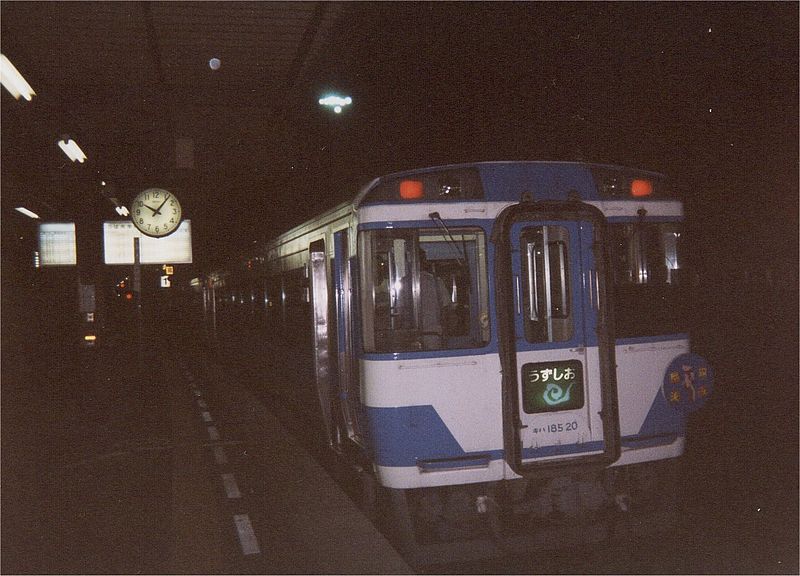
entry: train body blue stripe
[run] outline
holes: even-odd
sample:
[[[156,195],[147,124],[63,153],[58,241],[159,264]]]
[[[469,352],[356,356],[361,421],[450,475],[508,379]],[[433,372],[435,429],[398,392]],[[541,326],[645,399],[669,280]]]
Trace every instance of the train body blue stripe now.
[[[503,451],[500,446],[495,449],[470,452],[465,451],[450,431],[433,406],[428,405],[401,407],[367,407],[367,416],[376,464],[383,466],[417,466],[420,462],[450,459],[462,459],[469,462],[469,457],[494,460],[503,458]],[[622,438],[622,447],[639,448],[669,444],[685,433],[685,418],[669,405],[660,393],[656,398],[638,434]],[[594,452],[603,449],[603,442],[590,442],[579,444],[556,445],[525,449],[522,456],[526,459],[575,454],[582,452]],[[446,466],[441,467],[457,467],[454,463]]]
[[[389,408],[368,407],[367,413],[376,464],[384,466],[413,466],[420,460],[429,460],[458,457],[467,455],[431,404],[429,405]]]
[[[603,450],[604,444],[602,441],[593,441],[588,443],[544,446],[533,448],[525,448],[522,452],[522,459],[528,459],[558,456],[564,456],[587,452],[594,452]]]
[[[664,396],[659,392],[656,396],[644,421],[637,435],[640,438],[649,438],[673,435],[684,435],[686,424],[686,419],[684,415],[669,404]]]

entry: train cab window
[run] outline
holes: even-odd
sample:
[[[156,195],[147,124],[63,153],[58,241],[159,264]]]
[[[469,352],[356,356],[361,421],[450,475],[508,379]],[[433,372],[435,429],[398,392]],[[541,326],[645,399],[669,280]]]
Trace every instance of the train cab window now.
[[[636,222],[610,225],[612,271],[614,278],[614,308],[616,312],[615,325],[617,337],[631,337],[678,333],[686,331],[687,281],[684,248],[684,233],[680,222],[664,223]]]
[[[636,224],[612,225],[611,230],[613,264],[615,283],[619,285],[629,284],[648,285],[676,284],[680,282],[683,260],[682,232],[678,223],[656,224]]]
[[[488,294],[485,239],[482,229],[456,228],[444,232],[439,229],[399,229],[368,231],[361,234],[362,252],[362,305],[365,351],[378,353],[471,348],[484,346],[489,340],[488,313]]]

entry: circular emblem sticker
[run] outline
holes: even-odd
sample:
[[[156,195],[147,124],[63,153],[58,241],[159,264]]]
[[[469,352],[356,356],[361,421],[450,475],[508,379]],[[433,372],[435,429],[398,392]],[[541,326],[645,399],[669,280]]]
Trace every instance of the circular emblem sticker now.
[[[675,358],[669,365],[665,374],[662,390],[667,403],[675,409],[690,412],[700,409],[711,396],[713,385],[713,369],[705,359],[698,355],[690,353],[686,353]]]

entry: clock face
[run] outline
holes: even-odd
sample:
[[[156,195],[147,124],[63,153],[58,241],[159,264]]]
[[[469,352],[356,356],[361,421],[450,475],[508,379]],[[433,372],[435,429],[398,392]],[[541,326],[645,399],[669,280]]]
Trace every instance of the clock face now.
[[[169,235],[177,229],[181,222],[182,213],[181,206],[175,195],[168,191],[157,188],[149,188],[139,193],[132,202],[131,219],[133,223],[143,234],[154,237],[161,237]]]

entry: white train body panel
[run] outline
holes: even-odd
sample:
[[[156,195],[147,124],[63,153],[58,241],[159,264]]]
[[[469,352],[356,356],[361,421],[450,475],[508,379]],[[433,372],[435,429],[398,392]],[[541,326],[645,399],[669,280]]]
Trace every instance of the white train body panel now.
[[[522,477],[510,468],[502,466],[501,458],[485,458],[487,462],[461,468],[455,459],[470,454],[501,455],[503,449],[500,365],[497,356],[489,354],[441,359],[361,361],[362,398],[366,406],[373,408],[391,408],[431,406],[455,440],[463,454],[450,454],[454,461],[451,467],[438,470],[425,470],[416,464],[407,466],[375,465],[381,484],[393,488],[411,488],[459,483],[487,482]],[[671,341],[616,345],[620,423],[622,439],[621,456],[612,466],[619,466],[681,456],[686,438],[681,432],[654,439],[655,443],[639,442],[648,416],[663,396],[661,381],[667,366],[674,357],[688,351],[688,338]],[[594,411],[592,421],[579,429],[589,432],[574,439],[576,444],[592,441],[591,428],[597,428],[599,415]],[[556,444],[560,438],[555,434],[543,434],[531,448]],[[589,404],[600,405],[598,388],[589,385]],[[551,421],[564,420],[560,414],[542,418],[542,426],[546,428]],[[563,353],[557,350],[546,353],[547,359],[558,360]],[[595,381],[599,377],[597,373],[589,373],[587,382]],[[596,349],[586,349],[586,355],[598,354]],[[409,432],[413,432],[414,423],[409,419]],[[540,460],[556,459],[551,455]],[[527,359],[535,359],[536,352]],[[424,370],[426,378],[419,377]]]
[[[502,409],[500,401],[500,367],[498,357],[490,354],[442,359],[403,360],[393,361],[361,361],[361,374],[363,389],[363,401],[368,408],[392,408],[430,406],[456,441],[463,454],[476,453],[494,453],[502,449]],[[409,488],[457,483],[483,482],[504,479],[501,459],[487,459],[486,463],[461,469],[455,461],[452,467],[439,470],[424,470],[415,463],[409,466],[389,466],[377,464],[376,468],[382,485],[393,488]],[[409,414],[408,433],[414,434],[416,424]],[[435,446],[430,454],[433,459],[437,455]],[[449,456],[441,448],[439,455],[443,457]]]

